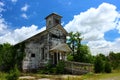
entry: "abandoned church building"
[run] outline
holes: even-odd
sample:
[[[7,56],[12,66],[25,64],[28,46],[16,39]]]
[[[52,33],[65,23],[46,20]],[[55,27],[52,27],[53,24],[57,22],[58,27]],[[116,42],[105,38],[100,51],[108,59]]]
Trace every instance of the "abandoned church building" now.
[[[22,42],[18,43],[19,44],[23,43],[24,41],[25,45],[25,49],[24,47],[25,55],[25,56],[22,63],[22,69],[24,70],[33,69],[37,69],[41,67],[44,67],[50,60],[51,62],[51,64],[57,64],[59,60],[66,60],[66,53],[70,52],[71,50],[66,43],[66,36],[68,35],[67,31],[63,28],[61,24],[61,18],[63,17],[55,13],[53,13],[49,15],[45,18],[46,20],[46,30],[43,31],[27,39]]]

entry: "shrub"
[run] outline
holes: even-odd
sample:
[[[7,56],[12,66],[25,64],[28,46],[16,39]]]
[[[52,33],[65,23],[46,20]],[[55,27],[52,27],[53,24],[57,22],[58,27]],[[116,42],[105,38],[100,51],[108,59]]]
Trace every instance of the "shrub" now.
[[[73,61],[74,59],[73,55],[72,54],[68,54],[67,59],[69,61]]]
[[[20,75],[20,73],[16,65],[13,70],[10,70],[10,71],[6,78],[8,79],[6,80],[18,80],[18,79]]]
[[[65,66],[64,61],[59,61],[59,62],[56,66],[56,71],[59,75],[60,74],[64,73],[64,68]]]
[[[54,69],[53,71],[54,67],[51,63],[50,60],[45,66],[43,69],[38,70],[38,73],[43,74],[49,74],[54,73]]]
[[[105,67],[104,71],[107,73],[111,73],[111,67],[110,63],[106,61],[105,63]]]
[[[94,64],[94,69],[95,73],[99,73],[104,71],[104,63],[101,57],[100,56],[96,56],[96,58]]]

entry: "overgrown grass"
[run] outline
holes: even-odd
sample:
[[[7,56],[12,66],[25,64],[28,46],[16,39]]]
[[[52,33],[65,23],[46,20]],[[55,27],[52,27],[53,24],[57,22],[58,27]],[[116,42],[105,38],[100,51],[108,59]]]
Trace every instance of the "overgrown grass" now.
[[[89,73],[84,75],[52,75],[38,74],[31,74],[28,76],[33,76],[37,79],[35,80],[42,78],[47,78],[51,80],[119,80],[120,78],[120,71],[113,71],[113,73],[101,73],[97,74],[93,73]]]
[[[0,80],[6,80],[7,73],[1,72],[0,73]]]
[[[97,74],[91,73],[84,75],[80,78],[83,80],[100,80],[104,79],[111,80],[119,80],[120,78],[120,72],[114,72],[112,73],[101,73]]]
[[[31,76],[35,77],[35,80],[42,78],[48,78],[52,80],[119,80],[120,78],[120,70],[116,70],[111,73],[101,73],[97,74],[93,73],[89,73],[84,75],[51,75],[37,74],[29,73],[31,74],[25,73],[27,74],[22,74],[22,76]],[[6,77],[8,74],[3,72],[0,72],[0,80],[7,80]]]

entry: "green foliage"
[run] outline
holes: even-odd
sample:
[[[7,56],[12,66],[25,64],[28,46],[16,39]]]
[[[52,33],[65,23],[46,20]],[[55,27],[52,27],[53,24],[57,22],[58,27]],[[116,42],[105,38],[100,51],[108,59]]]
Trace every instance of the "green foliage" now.
[[[16,65],[13,70],[10,70],[9,75],[5,78],[8,80],[18,80],[18,79],[20,75],[20,73]]]
[[[111,67],[110,63],[106,61],[105,63],[105,67],[104,71],[107,73],[111,73]]]
[[[43,74],[60,74],[64,73],[64,68],[65,66],[64,61],[59,61],[57,65],[55,66],[51,65],[53,64],[48,63],[44,69],[38,71],[38,73]]]
[[[19,69],[23,68],[22,67],[22,65],[21,67],[23,59],[25,56],[25,52],[24,51],[25,47],[25,43],[20,43],[22,44],[18,44],[14,46],[14,52],[12,53],[16,54],[14,60],[15,60],[15,64],[17,64]]]
[[[81,45],[77,51],[77,52],[74,57],[74,60],[78,62],[84,62],[91,63],[93,58],[91,54],[90,53],[89,47],[85,45]]]
[[[120,53],[118,53],[110,52],[108,56],[108,60],[110,61],[111,65],[113,68],[114,69],[120,69]]]
[[[3,43],[5,44],[0,44],[0,71],[5,71],[9,72],[9,70],[11,70],[15,65],[15,64],[19,65],[19,68],[20,66],[22,63],[22,62],[24,55],[24,44],[20,44],[15,46],[13,46],[8,43]]]
[[[13,61],[14,63],[13,59],[15,57],[12,55],[15,55],[11,52],[14,52],[12,50],[13,46],[12,46],[8,43],[6,43],[2,45],[1,45],[0,49],[1,47],[0,52],[0,65],[1,69],[6,71],[10,70],[13,66]]]
[[[103,61],[107,61],[107,57],[103,54],[100,53],[99,55],[102,59]]]
[[[71,32],[70,31],[69,36],[71,38],[67,39],[67,43],[72,50],[74,52],[72,53],[74,56],[75,52],[76,42],[77,42],[76,37],[76,33]]]
[[[0,80],[6,80],[7,73],[1,72],[0,73]]]
[[[107,73],[111,73],[112,69],[111,70],[111,65],[106,56],[102,54],[98,54],[100,55],[97,55],[94,63],[94,69],[95,73],[106,72]]]
[[[45,68],[38,70],[38,73],[43,74],[48,74],[52,73],[52,69],[53,67],[50,60],[45,66]]]
[[[93,62],[93,58],[90,52],[90,50],[88,46],[87,45],[83,45],[81,44],[82,38],[80,36],[82,35],[78,32],[75,33],[71,32],[69,34],[69,39],[67,41],[68,45],[69,45],[73,52],[71,55],[68,55],[67,59],[71,61],[74,61],[72,60],[79,62],[89,62],[89,63]]]
[[[65,66],[64,61],[59,61],[59,62],[56,66],[56,68],[57,74],[61,74],[64,73],[64,68]]]
[[[70,61],[74,61],[74,58],[72,54],[68,54],[67,56],[67,60]]]
[[[97,55],[94,63],[94,69],[95,73],[99,73],[104,71],[104,63],[102,59],[99,55]]]

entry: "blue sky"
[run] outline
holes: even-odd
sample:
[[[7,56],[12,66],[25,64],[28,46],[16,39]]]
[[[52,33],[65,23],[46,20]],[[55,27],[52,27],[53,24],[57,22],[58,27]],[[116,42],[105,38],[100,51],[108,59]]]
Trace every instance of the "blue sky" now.
[[[23,40],[28,38],[33,35],[42,31],[45,30],[45,20],[44,18],[48,15],[53,12],[54,12],[59,14],[64,17],[62,19],[62,24],[65,29],[69,32],[71,31],[75,32],[77,31],[82,33],[83,41],[89,46],[92,53],[93,54],[102,53],[106,54],[111,51],[118,52],[120,52],[119,48],[120,48],[119,44],[120,42],[120,8],[119,4],[120,0],[0,0],[0,43],[10,42],[11,44],[15,44]]]

